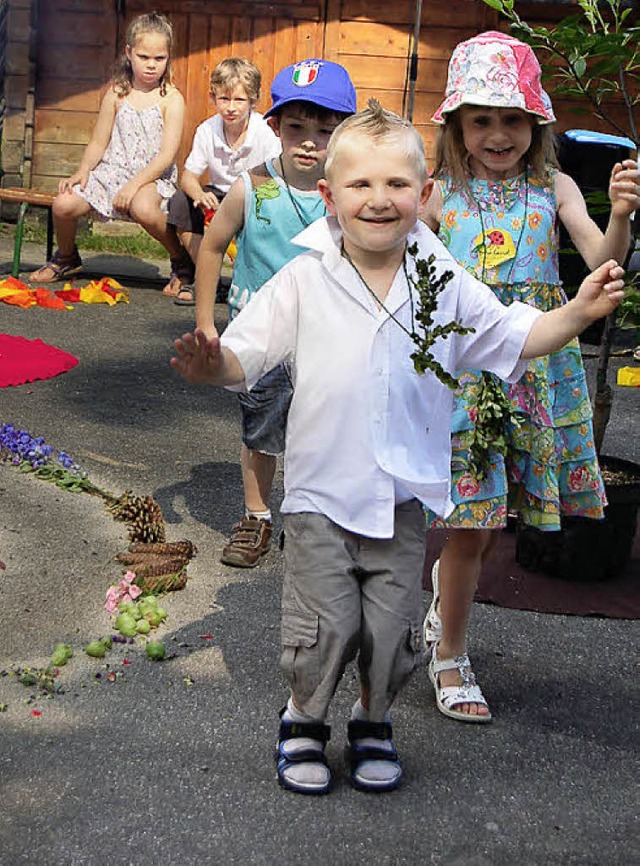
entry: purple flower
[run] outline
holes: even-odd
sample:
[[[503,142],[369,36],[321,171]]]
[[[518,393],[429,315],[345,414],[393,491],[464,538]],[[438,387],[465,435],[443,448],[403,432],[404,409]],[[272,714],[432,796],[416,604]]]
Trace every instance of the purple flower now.
[[[14,465],[27,464],[33,469],[37,469],[46,465],[54,459],[62,468],[80,476],[80,468],[69,454],[63,451],[58,451],[51,445],[47,444],[42,436],[33,437],[28,431],[17,430],[13,424],[3,424],[0,428],[0,461],[10,462]]]

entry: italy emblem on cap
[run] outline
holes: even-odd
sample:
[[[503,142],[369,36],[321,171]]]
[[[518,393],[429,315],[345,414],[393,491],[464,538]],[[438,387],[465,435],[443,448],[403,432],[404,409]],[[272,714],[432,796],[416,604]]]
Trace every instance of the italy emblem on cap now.
[[[294,84],[300,87],[304,87],[312,84],[318,78],[319,69],[321,64],[317,62],[309,62],[305,61],[295,65],[292,76],[292,80]]]

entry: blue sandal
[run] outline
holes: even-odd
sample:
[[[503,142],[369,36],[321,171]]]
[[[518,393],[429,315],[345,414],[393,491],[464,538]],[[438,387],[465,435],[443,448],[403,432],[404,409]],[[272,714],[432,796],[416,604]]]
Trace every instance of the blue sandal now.
[[[356,789],[367,792],[381,793],[393,790],[399,786],[403,773],[392,738],[392,725],[388,722],[373,722],[357,720],[351,720],[348,724],[348,738],[347,755],[350,771],[350,782]],[[374,769],[376,762],[387,764],[391,773],[382,778],[376,778],[375,770],[371,775],[366,774],[366,769]],[[380,744],[368,742],[375,739]]]
[[[330,727],[320,722],[307,722],[303,723],[281,719],[278,744],[275,754],[277,765],[278,782],[283,789],[303,794],[322,795],[329,792],[331,782],[331,778],[324,750],[326,744],[330,738]],[[305,763],[319,765],[327,771],[323,774],[324,780],[316,782],[299,781],[287,774],[289,771]],[[288,742],[302,738],[311,740],[308,747],[292,751],[287,748]],[[284,708],[280,715],[284,713]]]

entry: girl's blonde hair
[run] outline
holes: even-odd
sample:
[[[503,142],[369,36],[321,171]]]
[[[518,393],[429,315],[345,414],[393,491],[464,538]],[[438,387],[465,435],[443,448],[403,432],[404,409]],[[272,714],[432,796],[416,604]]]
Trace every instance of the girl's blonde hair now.
[[[365,109],[348,117],[334,130],[328,146],[325,167],[325,174],[328,179],[337,155],[344,140],[357,135],[365,135],[377,141],[384,140],[393,140],[414,164],[421,181],[426,181],[428,174],[423,141],[417,130],[410,121],[404,119],[398,115],[383,108],[377,100],[370,98]],[[366,152],[362,155],[366,160]]]
[[[224,60],[217,64],[210,77],[210,92],[213,99],[223,91],[231,91],[239,84],[244,88],[251,103],[255,103],[260,99],[261,79],[261,73],[255,64],[243,58],[233,57]]]
[[[173,44],[173,28],[167,17],[154,11],[135,18],[129,25],[126,32],[126,45],[131,48],[135,46],[141,36],[148,33],[154,33],[164,36],[167,42],[168,58],[167,65],[159,83],[161,96],[166,96],[167,86],[173,84],[171,64],[171,56]],[[113,78],[113,88],[118,96],[125,96],[131,91],[133,82],[133,69],[127,56],[124,52],[116,63]]]
[[[460,108],[444,115],[444,124],[439,127],[436,143],[435,165],[433,176],[437,178],[445,174],[449,176],[456,188],[469,190],[468,182],[471,176],[469,169],[469,155],[465,147],[460,116]],[[552,126],[548,124],[542,125],[536,123],[532,124],[532,138],[530,146],[523,158],[531,178],[545,185],[550,183],[552,170],[559,168]]]

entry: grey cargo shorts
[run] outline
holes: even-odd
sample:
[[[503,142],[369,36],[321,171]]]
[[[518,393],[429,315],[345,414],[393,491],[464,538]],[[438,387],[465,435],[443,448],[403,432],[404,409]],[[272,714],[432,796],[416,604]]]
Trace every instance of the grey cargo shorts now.
[[[305,512],[284,515],[285,547],[285,571],[282,602],[281,668],[301,709],[314,718],[325,720],[331,700],[347,664],[357,657],[361,682],[370,692],[370,717],[372,721],[382,721],[396,695],[423,656],[422,628],[422,577],[425,554],[426,524],[423,509],[416,499],[395,507],[395,533],[392,539],[372,539],[344,530],[322,514]]]

